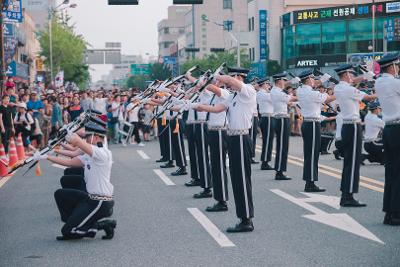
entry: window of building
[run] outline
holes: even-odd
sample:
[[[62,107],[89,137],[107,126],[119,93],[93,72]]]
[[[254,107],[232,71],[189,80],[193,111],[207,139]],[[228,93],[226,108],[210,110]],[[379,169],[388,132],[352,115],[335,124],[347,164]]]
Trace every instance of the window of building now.
[[[321,41],[321,24],[305,24],[296,26],[296,56],[316,55],[320,55]]]
[[[223,9],[232,9],[232,0],[223,0]]]
[[[251,23],[252,31],[254,31],[255,27],[255,19],[253,16],[251,19]]]
[[[286,59],[291,58],[295,56],[295,42],[294,35],[293,26],[289,26],[289,27],[284,28],[283,33],[284,46],[283,53],[283,57]]]
[[[321,50],[322,54],[346,54],[346,21],[339,21],[337,22],[328,22],[322,24],[322,46]]]
[[[255,49],[253,46],[252,51],[252,57],[253,55],[252,61],[255,61],[256,60],[255,55]]]
[[[165,27],[163,31],[164,31],[164,34],[169,34],[169,28],[167,27]]]
[[[251,18],[249,18],[248,21],[248,30],[249,32],[252,31],[251,28]]]
[[[253,49],[249,48],[249,56],[251,60],[252,58],[252,50]]]
[[[348,28],[348,53],[355,53],[372,52],[372,23],[371,19],[364,19],[360,20],[349,21]]]

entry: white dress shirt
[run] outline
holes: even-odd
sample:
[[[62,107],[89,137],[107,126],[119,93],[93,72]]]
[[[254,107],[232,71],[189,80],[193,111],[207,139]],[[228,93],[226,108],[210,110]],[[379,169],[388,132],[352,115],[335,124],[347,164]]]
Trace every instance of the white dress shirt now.
[[[267,91],[264,89],[260,89],[257,93],[257,101],[259,109],[260,114],[273,114],[274,112],[272,99],[271,97],[271,93]]]
[[[375,81],[375,87],[379,100],[382,110],[383,119],[386,123],[386,121],[400,120],[400,80],[395,78],[392,74],[385,73]]]
[[[334,87],[334,94],[336,98],[339,105],[343,120],[360,120],[360,106],[359,104],[366,94],[363,92],[352,86],[348,82],[341,81]]]
[[[385,124],[383,120],[379,118],[376,114],[369,112],[366,116],[364,120],[365,124],[365,134],[364,139],[367,141],[374,141],[378,139],[378,136],[382,129],[384,128]]]
[[[325,102],[328,96],[326,93],[321,93],[318,91],[313,90],[311,86],[307,85],[303,85],[297,89],[297,93],[296,94],[298,98],[298,102],[301,109],[301,112],[304,118],[321,118],[321,104]]]
[[[341,132],[343,124],[343,118],[341,114],[342,113],[338,113],[336,116],[336,130],[335,139],[337,140],[341,140]]]
[[[273,105],[273,108],[275,116],[280,115],[288,115],[288,103],[290,102],[291,96],[282,91],[284,90],[275,86],[274,86],[271,91],[271,97]]]
[[[227,122],[226,111],[222,111],[224,112],[216,113],[210,113],[209,115],[208,122],[208,126],[215,127],[223,127],[227,125]],[[209,104],[213,106],[218,104],[223,103],[229,98],[230,94],[228,90],[221,88],[221,96],[219,96],[215,95],[215,96]]]

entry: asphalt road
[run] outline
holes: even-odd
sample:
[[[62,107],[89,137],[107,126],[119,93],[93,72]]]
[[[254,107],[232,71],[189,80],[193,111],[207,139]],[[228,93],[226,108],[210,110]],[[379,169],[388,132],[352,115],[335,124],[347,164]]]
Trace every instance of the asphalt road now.
[[[112,146],[114,160],[112,179],[115,189],[116,203],[113,216],[118,222],[115,238],[110,241],[102,240],[99,235],[94,239],[66,242],[59,242],[55,240],[62,226],[52,193],[58,188],[62,170],[45,162],[41,163],[43,175],[37,178],[32,171],[23,177],[21,170],[0,188],[0,266],[295,266],[400,266],[400,228],[382,225],[383,167],[378,165],[362,166],[362,184],[358,198],[367,203],[369,207],[358,209],[344,208],[336,209],[339,192],[341,162],[334,160],[332,155],[321,156],[320,185],[328,189],[324,195],[332,198],[312,197],[299,193],[303,190],[302,173],[302,143],[300,138],[293,137],[290,144],[290,161],[288,173],[294,180],[279,182],[274,180],[274,172],[259,170],[260,165],[253,165],[253,190],[255,209],[255,231],[251,233],[229,234],[225,232],[226,228],[237,222],[233,199],[229,203],[229,211],[225,213],[211,214],[204,212],[205,207],[213,203],[212,199],[194,200],[192,194],[199,192],[200,188],[186,188],[184,184],[190,176],[174,177],[168,176],[173,169],[158,171],[159,167],[154,161],[159,158],[158,143],[152,142],[141,148],[133,146]]]

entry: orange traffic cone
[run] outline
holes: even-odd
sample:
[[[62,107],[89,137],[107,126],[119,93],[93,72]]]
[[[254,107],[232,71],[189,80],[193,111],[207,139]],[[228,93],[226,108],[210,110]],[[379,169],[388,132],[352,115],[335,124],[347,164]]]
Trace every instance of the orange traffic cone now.
[[[14,167],[18,162],[18,158],[17,151],[15,146],[14,139],[12,138],[10,138],[9,157],[9,165],[10,167]]]
[[[19,133],[17,140],[16,148],[19,161],[20,160],[25,160],[25,149],[23,145],[21,133]]]
[[[0,143],[0,176],[3,177],[7,175],[8,173],[7,167],[8,163],[7,161],[8,161],[6,156],[3,144]]]

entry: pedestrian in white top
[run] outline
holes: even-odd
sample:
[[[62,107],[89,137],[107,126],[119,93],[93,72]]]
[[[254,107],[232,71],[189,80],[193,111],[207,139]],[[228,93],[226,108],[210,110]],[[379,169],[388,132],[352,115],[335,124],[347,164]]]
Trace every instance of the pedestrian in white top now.
[[[364,165],[364,162],[367,158],[370,163],[376,162],[382,165],[384,164],[384,152],[382,138],[382,132],[384,128],[385,124],[383,120],[379,117],[381,110],[379,104],[374,102],[369,105],[368,109],[370,110],[364,119],[365,126],[364,143],[364,149],[369,154],[362,154],[362,160],[361,164]]]

